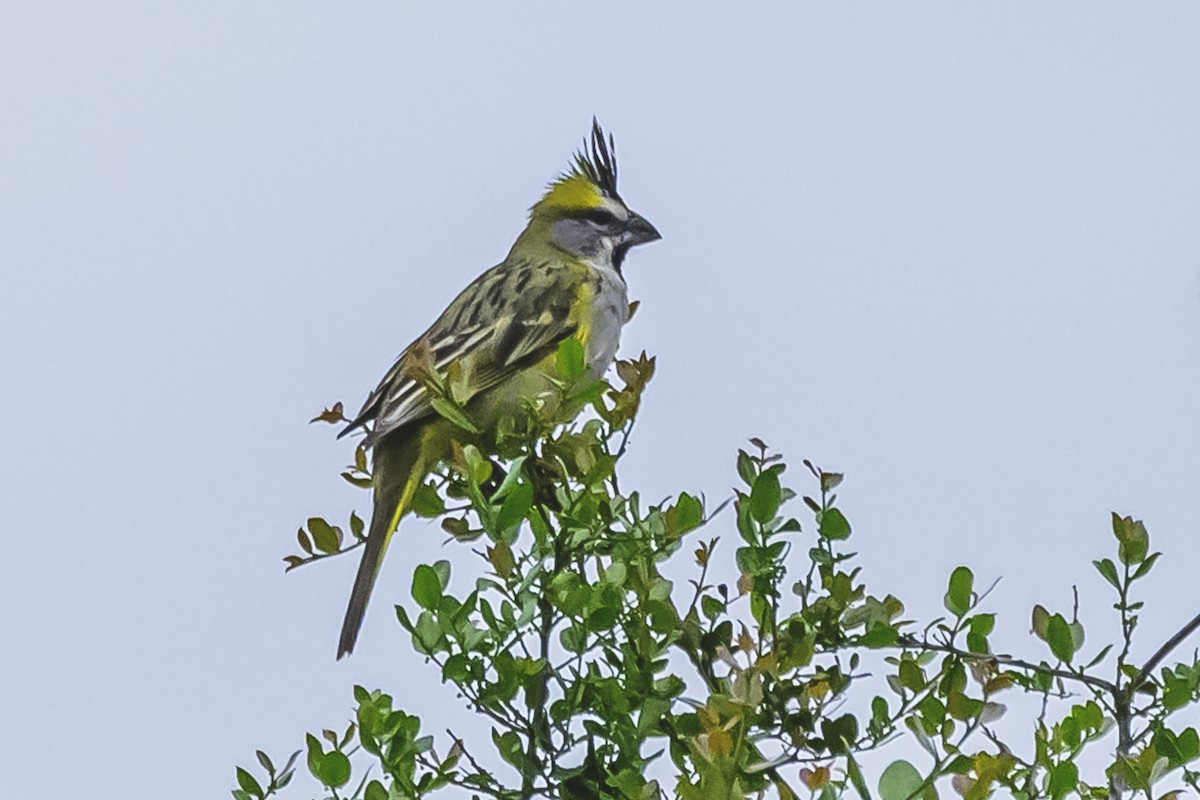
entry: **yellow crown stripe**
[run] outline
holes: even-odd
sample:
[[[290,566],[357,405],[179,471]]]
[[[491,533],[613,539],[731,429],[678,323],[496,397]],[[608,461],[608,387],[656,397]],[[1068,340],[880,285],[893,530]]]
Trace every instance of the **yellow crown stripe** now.
[[[538,204],[538,208],[553,208],[566,210],[595,208],[603,204],[603,196],[597,187],[587,177],[580,175],[571,175],[554,182]]]

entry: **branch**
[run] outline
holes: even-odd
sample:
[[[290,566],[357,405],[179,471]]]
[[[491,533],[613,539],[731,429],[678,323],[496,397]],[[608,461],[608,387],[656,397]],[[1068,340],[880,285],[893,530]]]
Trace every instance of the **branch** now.
[[[1106,680],[1089,675],[1040,665],[1007,656],[976,653],[965,651],[950,645],[916,639],[910,636],[902,636],[898,641],[899,646],[907,648],[930,650],[942,652],[973,660],[989,660],[1002,665],[1028,670],[1047,673],[1065,680],[1073,680],[1114,694],[1119,690],[1116,685]],[[1195,622],[1200,626],[1200,617]]]
[[[1131,693],[1144,682],[1168,655],[1200,627],[1200,614],[1198,614],[1158,649],[1150,658],[1139,672],[1135,680],[1130,683],[1129,689]]]
[[[540,595],[537,602],[540,618],[537,632],[542,669],[539,681],[532,693],[527,689],[527,698],[532,711],[527,748],[523,761],[521,799],[528,800],[534,796],[534,779],[539,767],[538,752],[539,739],[544,739],[546,753],[549,763],[542,765],[549,771],[556,766],[556,755],[549,730],[547,713],[551,664],[551,636],[555,621],[553,607],[549,600],[550,587],[543,573]],[[566,559],[561,539],[554,537],[553,569],[551,575],[557,574],[565,567]]]
[[[453,733],[450,729],[446,729],[446,733],[450,736],[474,770],[476,775],[483,777],[493,782],[493,786],[483,786],[477,783],[464,781],[458,785],[487,793],[495,797],[502,797],[502,790],[495,787],[494,780],[490,771],[484,769],[474,758],[466,748],[464,741]]]

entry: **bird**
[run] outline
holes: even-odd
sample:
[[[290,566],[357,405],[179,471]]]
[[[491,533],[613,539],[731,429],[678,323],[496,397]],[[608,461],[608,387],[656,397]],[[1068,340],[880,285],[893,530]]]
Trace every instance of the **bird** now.
[[[553,384],[559,346],[569,337],[579,341],[590,376],[601,378],[617,354],[621,330],[631,314],[623,267],[630,248],[661,239],[659,231],[645,217],[631,210],[618,193],[615,142],[593,117],[591,132],[564,172],[551,182],[530,210],[528,221],[503,261],[480,274],[446,308],[433,324],[404,350],[338,437],[365,430],[362,447],[370,452],[372,467],[372,514],[339,639],[338,660],[353,652],[384,554],[418,487],[439,464],[450,457],[460,429],[437,412],[419,371],[432,363],[440,373],[454,371],[461,386],[455,390],[473,424],[485,433]]]

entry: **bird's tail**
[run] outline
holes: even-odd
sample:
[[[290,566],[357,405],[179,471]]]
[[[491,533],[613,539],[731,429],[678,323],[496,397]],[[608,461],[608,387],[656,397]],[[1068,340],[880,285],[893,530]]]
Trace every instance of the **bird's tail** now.
[[[420,466],[420,437],[415,441],[407,442],[398,447],[385,449],[376,448],[374,468],[374,495],[372,516],[364,551],[355,580],[341,631],[338,650],[339,660],[353,651],[385,550],[423,476]]]

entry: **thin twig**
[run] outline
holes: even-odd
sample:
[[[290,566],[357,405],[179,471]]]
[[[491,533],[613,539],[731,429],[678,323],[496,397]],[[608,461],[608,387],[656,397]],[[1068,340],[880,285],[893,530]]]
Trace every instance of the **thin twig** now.
[[[1151,674],[1168,655],[1200,627],[1200,614],[1198,614],[1158,649],[1150,658],[1139,672],[1137,676],[1128,686],[1131,693],[1147,679]]]
[[[458,745],[463,755],[467,760],[478,775],[487,776],[490,780],[493,774],[489,771],[482,768],[466,748],[464,740],[456,735],[452,730],[446,728],[446,733],[453,739],[454,743]]]
[[[952,646],[906,636],[899,639],[898,645],[905,648],[930,650],[943,652],[968,659],[990,661],[1007,666],[1050,674],[1063,679],[1076,681],[1112,693],[1117,691],[1116,685],[1106,680],[1085,674],[1040,665],[1007,656],[990,654],[972,653]]]

